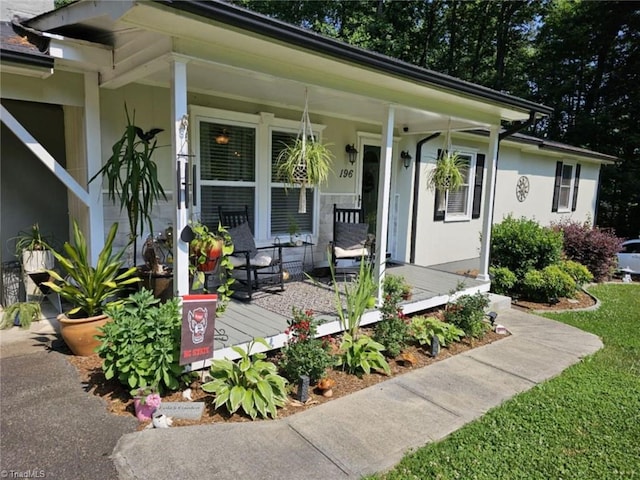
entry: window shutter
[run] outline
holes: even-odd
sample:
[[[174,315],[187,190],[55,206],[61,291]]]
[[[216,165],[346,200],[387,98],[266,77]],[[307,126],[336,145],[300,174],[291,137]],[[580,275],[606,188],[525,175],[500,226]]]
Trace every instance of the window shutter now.
[[[576,167],[574,185],[572,204],[571,210],[576,212],[579,184],[580,175],[581,169],[581,165],[577,163]]]
[[[482,189],[484,172],[485,160],[485,154],[477,154],[476,159],[475,179],[473,196],[472,217],[474,220],[480,217],[482,194]]]
[[[444,207],[445,203],[445,199],[441,198],[444,195],[436,189],[435,193],[434,214],[434,221],[443,221],[445,217],[445,211]],[[438,161],[442,157],[443,153],[443,149],[438,149],[437,156]]]
[[[556,165],[555,182],[554,187],[554,191],[552,205],[552,212],[557,212],[558,208],[560,192],[561,180],[562,180],[563,162],[557,162]]]

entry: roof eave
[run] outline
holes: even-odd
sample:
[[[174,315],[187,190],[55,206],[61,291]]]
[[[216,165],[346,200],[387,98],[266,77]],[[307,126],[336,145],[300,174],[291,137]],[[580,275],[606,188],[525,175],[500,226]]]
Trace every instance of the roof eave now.
[[[433,71],[422,68],[378,53],[365,50],[346,43],[311,32],[296,26],[219,1],[192,1],[154,0],[154,2],[175,9],[229,25],[306,49],[415,81],[427,83],[439,88],[498,103],[527,112],[533,111],[543,116],[553,113],[553,108],[524,99],[503,93]]]

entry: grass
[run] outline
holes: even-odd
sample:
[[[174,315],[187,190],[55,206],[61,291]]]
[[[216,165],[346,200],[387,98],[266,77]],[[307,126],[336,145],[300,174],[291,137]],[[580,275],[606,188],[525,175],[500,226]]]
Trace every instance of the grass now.
[[[388,480],[407,479],[545,479],[640,479],[640,285],[605,284],[594,287],[589,291],[601,300],[602,306],[596,311],[544,315],[595,334],[602,338],[605,348],[568,369],[559,376],[517,396],[439,442],[428,445],[408,455],[391,471],[384,475],[371,477]]]

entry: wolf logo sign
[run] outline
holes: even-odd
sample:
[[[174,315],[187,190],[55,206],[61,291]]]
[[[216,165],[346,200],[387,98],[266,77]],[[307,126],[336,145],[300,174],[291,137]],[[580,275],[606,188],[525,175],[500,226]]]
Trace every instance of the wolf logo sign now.
[[[181,342],[180,365],[206,360],[213,357],[213,346],[215,330],[215,315],[217,299],[217,295],[188,295],[183,297],[183,310],[182,317]]]

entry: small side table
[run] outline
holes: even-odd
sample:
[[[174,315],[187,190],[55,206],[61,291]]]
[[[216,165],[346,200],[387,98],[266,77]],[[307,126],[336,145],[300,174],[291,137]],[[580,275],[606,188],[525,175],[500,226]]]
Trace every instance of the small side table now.
[[[279,242],[277,236],[275,241],[272,243],[275,247],[279,245],[285,248],[303,248],[303,254],[302,263],[298,260],[288,262],[283,259],[283,266],[289,264],[289,272],[293,280],[294,279],[299,280],[303,279],[303,274],[306,270],[307,262],[307,251],[310,250],[310,260],[311,270],[315,268],[313,252],[313,248],[315,245],[311,240],[311,236],[307,235],[306,240],[298,244],[289,242]]]

